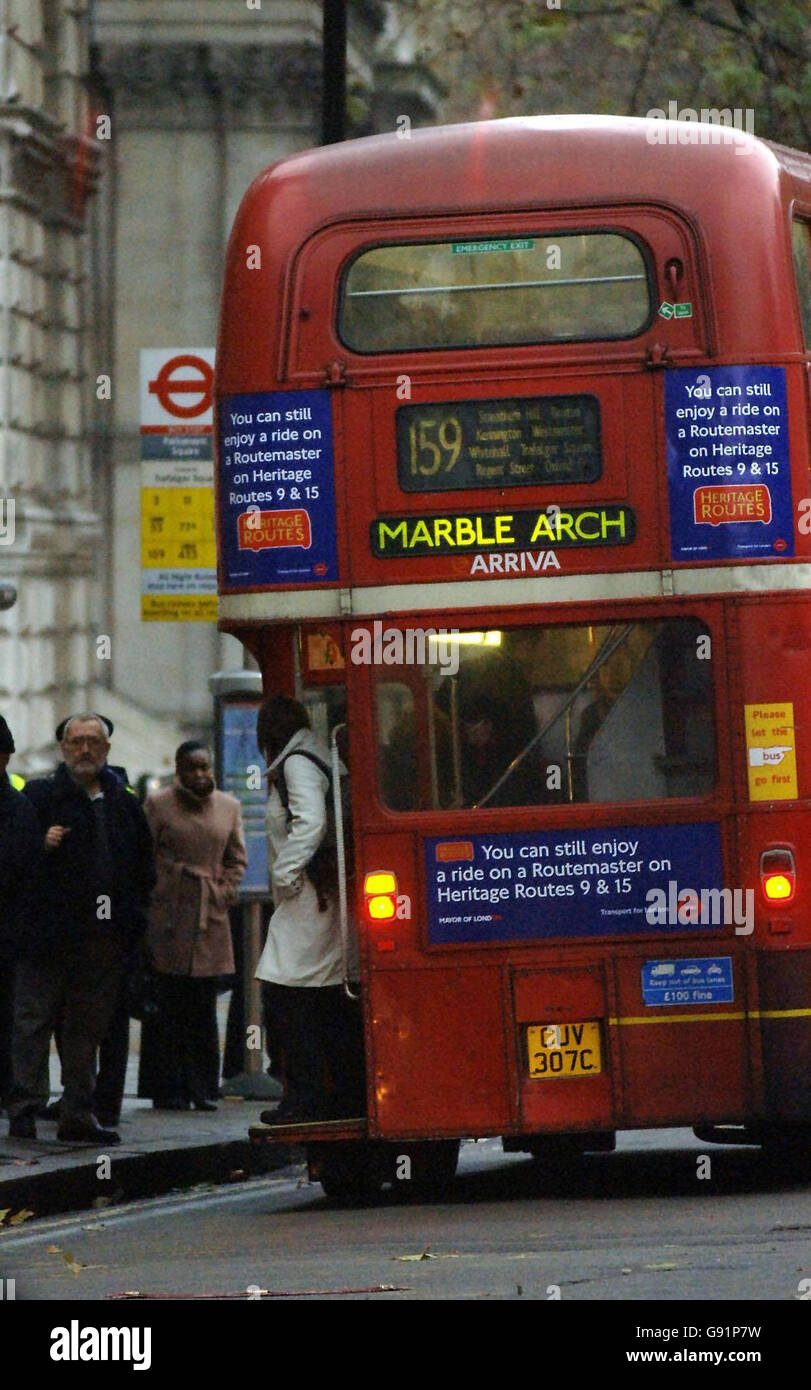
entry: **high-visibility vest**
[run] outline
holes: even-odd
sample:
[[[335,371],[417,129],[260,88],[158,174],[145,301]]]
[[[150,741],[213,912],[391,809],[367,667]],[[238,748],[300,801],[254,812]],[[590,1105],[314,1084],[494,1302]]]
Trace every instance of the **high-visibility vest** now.
[[[26,779],[19,774],[11,773],[9,775],[10,783],[15,790],[22,791],[26,783]],[[125,789],[132,794],[137,795],[133,787],[127,784]]]

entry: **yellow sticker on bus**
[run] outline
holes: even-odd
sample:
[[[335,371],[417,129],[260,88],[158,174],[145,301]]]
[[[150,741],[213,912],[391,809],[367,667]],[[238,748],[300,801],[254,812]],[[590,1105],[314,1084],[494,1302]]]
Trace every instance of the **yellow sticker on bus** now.
[[[745,719],[749,797],[753,801],[766,801],[797,798],[798,792],[795,747],[794,711],[792,702],[745,704]]]

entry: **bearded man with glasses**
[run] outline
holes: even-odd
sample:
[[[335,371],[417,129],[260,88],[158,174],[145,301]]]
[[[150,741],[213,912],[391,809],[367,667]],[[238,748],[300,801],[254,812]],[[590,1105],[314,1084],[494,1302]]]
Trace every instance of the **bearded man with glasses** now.
[[[148,903],[155,876],[152,843],[145,815],[137,799],[106,764],[110,746],[107,722],[95,713],[79,713],[60,724],[62,762],[51,776],[29,781],[24,788],[37,813],[42,838],[30,932],[17,968],[12,1053],[13,1081],[9,1137],[36,1139],[35,1115],[48,1101],[43,1091],[51,1034],[60,1020],[63,1089],[57,1138],[67,1142],[113,1145],[121,1141],[117,1131],[101,1127],[92,1110],[97,1051],[110,1023],[126,964],[145,929]]]

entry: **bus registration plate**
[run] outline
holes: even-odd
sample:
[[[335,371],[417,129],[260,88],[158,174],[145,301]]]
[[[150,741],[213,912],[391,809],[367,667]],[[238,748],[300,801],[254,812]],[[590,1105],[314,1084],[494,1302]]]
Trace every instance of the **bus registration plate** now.
[[[599,1022],[593,1022],[529,1025],[527,1032],[530,1078],[561,1079],[571,1077],[595,1075],[602,1071],[602,1064]]]

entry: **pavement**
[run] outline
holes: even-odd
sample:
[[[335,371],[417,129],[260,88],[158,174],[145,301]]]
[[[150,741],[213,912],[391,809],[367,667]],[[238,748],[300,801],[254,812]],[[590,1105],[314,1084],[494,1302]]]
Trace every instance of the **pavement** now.
[[[152,1196],[205,1183],[237,1182],[290,1164],[292,1155],[289,1145],[252,1145],[248,1137],[248,1127],[260,1123],[259,1116],[270,1102],[223,1098],[216,1113],[154,1111],[149,1101],[125,1099],[118,1131],[122,1144],[104,1150],[97,1146],[56,1141],[56,1121],[38,1121],[36,1142],[7,1138],[8,1120],[0,1117],[0,1222],[16,1225],[15,1216],[26,1210],[39,1217],[95,1206],[102,1207],[130,1198]]]
[[[37,1120],[37,1140],[8,1139],[8,1118],[0,1112],[0,1224],[17,1224],[23,1211],[42,1216],[116,1203],[129,1198],[155,1196],[205,1183],[235,1182],[289,1165],[293,1155],[290,1145],[251,1144],[248,1135],[249,1126],[260,1124],[260,1112],[276,1103],[271,1099],[244,1099],[240,1094],[228,1095],[229,1082],[221,1083],[224,1094],[216,1112],[154,1110],[150,1101],[137,1098],[138,1028],[134,1024],[121,1119],[117,1127],[122,1143],[105,1151],[93,1145],[56,1141],[56,1121]],[[52,1051],[50,1072],[52,1101],[60,1095],[58,1058]],[[259,1080],[267,1088],[270,1079],[261,1074]]]

